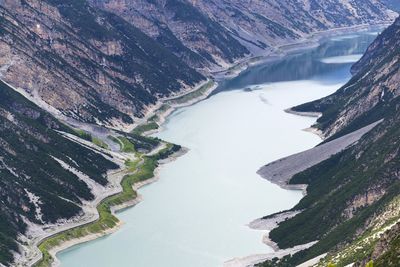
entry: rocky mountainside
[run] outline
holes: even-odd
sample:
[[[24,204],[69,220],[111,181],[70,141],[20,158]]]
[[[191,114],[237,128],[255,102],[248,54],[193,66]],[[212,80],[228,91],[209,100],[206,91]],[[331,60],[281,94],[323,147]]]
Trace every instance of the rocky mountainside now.
[[[0,0],[0,253],[0,264],[12,265],[29,225],[43,225],[73,219],[82,214],[83,203],[94,199],[93,187],[109,185],[106,175],[107,170],[118,168],[109,155],[76,143],[62,133],[78,134],[57,119],[73,119],[79,126],[82,122],[124,129],[145,115],[161,99],[181,94],[206,80],[211,70],[228,67],[242,58],[263,54],[280,45],[299,41],[319,31],[348,26],[386,23],[394,18],[394,14],[376,0],[329,0],[325,1],[301,0],[240,1],[128,0]],[[147,144],[137,132],[130,146],[140,149],[157,146],[158,142]],[[345,132],[345,124],[335,123],[340,126],[326,125],[326,134],[334,135],[341,126]],[[395,99],[393,89],[385,91],[385,100]],[[383,123],[389,129],[394,118]],[[376,62],[365,57],[364,61],[372,65]],[[395,158],[380,163],[393,164]],[[394,131],[383,138],[394,138]],[[388,74],[385,86],[391,87]],[[392,66],[386,70],[393,71],[396,65],[394,61]],[[355,68],[361,74],[366,68]],[[382,39],[383,44],[392,40]],[[390,245],[394,239],[388,237]],[[382,185],[383,190],[390,190]]]
[[[354,77],[347,84],[331,96],[293,108],[295,111],[323,113],[316,125],[330,140],[365,126],[375,121],[384,120],[359,140],[356,144],[324,161],[292,177],[289,184],[308,184],[307,194],[292,210],[304,210],[292,218],[280,223],[278,228],[271,231],[270,238],[278,244],[281,249],[313,241],[319,241],[310,248],[279,260],[267,261],[259,266],[292,266],[326,253],[328,253],[317,266],[326,266],[330,261],[342,266],[354,263],[358,266],[363,266],[372,260],[375,266],[398,266],[400,254],[398,227],[400,216],[399,202],[400,196],[400,103],[399,91],[400,78],[400,17],[396,22],[382,33],[371,45],[363,57],[353,68]]]
[[[238,1],[212,0],[107,0],[89,0],[93,5],[120,15],[169,49],[184,61],[199,68],[222,66],[226,67],[236,59],[240,58],[249,53],[253,55],[266,54],[272,47],[289,43],[302,39],[312,33],[330,29],[355,25],[384,23],[393,20],[393,12],[389,12],[381,2],[376,0],[358,1],[340,1],[336,0],[320,1],[286,0],[282,1],[272,0],[267,1],[257,0]]]
[[[322,116],[318,119],[316,127],[322,130],[327,137],[342,134],[349,131],[354,130],[367,123],[372,122],[383,115],[387,106],[391,101],[399,96],[400,92],[398,87],[400,80],[400,54],[398,50],[400,46],[400,38],[396,38],[400,35],[400,20],[398,20],[373,42],[361,60],[352,67],[352,71],[354,75],[350,82],[343,87],[336,93],[321,100],[305,104],[294,108],[297,111],[306,111],[323,112]]]
[[[71,218],[82,213],[81,203],[93,199],[93,195],[89,186],[90,182],[85,182],[82,176],[100,186],[105,186],[108,182],[105,176],[107,170],[119,167],[101,155],[74,142],[69,140],[59,133],[60,131],[72,133],[71,129],[60,123],[51,115],[27,100],[4,83],[0,81],[0,221],[0,263],[7,264],[12,260],[14,252],[19,251],[16,240],[21,233],[25,233],[28,224],[33,223],[41,225]]]
[[[227,64],[246,55],[250,52],[234,38],[231,35],[229,31],[216,21],[211,20],[207,15],[203,13],[189,1],[175,0],[161,1],[137,0],[90,0],[92,5],[115,13],[121,16],[160,43],[187,63],[198,68],[203,68],[207,66],[211,63],[216,64]]]
[[[54,113],[58,112],[82,121],[104,124],[114,126],[132,124],[133,118],[143,116],[148,106],[153,104],[159,99],[192,87],[204,79],[202,75],[189,67],[166,49],[135,27],[114,14],[92,8],[83,0],[66,1],[50,0],[17,0],[1,1],[0,10],[0,77],[14,86],[28,93],[35,102]]]
[[[325,2],[292,0],[278,1],[230,1],[214,0],[210,1],[164,0],[75,0],[66,2],[58,0],[2,0],[0,4],[0,77],[18,89],[33,101],[53,114],[64,115],[81,121],[106,125],[122,129],[144,115],[161,98],[172,96],[193,87],[204,80],[211,70],[229,67],[235,62],[245,57],[265,54],[276,46],[296,42],[317,32],[334,28],[358,25],[388,23],[396,15],[377,0],[351,1],[330,0]]]

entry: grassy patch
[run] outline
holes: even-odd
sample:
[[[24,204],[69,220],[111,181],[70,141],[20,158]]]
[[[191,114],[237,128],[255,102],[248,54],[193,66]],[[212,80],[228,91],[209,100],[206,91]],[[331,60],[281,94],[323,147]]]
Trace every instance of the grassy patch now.
[[[134,133],[139,134],[139,135],[149,131],[154,130],[159,128],[159,126],[155,121],[151,121],[150,118],[148,123],[140,125],[136,127],[133,131]],[[152,119],[154,117],[153,115]]]
[[[199,97],[202,96],[215,84],[214,81],[209,81],[198,89],[194,91],[173,99],[167,101],[165,102],[169,105],[183,104],[191,100]]]
[[[159,121],[159,119],[158,115],[154,115],[147,120],[150,122],[156,122],[158,119]]]
[[[89,133],[83,130],[74,128],[73,130],[72,128],[72,133],[80,138],[93,143],[94,144],[102,148],[107,149],[109,148],[107,144],[102,140],[96,137],[94,137]]]
[[[128,138],[121,136],[120,136],[117,138],[121,145],[122,145],[121,150],[123,152],[130,153],[134,153],[136,152],[134,144],[131,142],[130,142]]]
[[[79,137],[85,140],[92,142],[92,138],[91,134],[88,133],[80,129],[74,129],[76,128],[72,129],[74,134]]]
[[[103,141],[101,139],[94,137],[93,136],[92,141],[93,143],[98,146],[102,148],[107,149],[109,148],[107,144]]]
[[[165,112],[171,108],[172,107],[167,104],[163,104],[158,110],[159,113],[161,113]]]

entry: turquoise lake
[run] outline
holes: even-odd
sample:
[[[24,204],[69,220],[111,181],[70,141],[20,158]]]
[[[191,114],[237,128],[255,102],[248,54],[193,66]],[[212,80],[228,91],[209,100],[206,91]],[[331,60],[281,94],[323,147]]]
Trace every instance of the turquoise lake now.
[[[287,108],[331,94],[351,78],[350,67],[362,54],[375,37],[375,33],[361,33],[328,39],[318,47],[271,62],[253,66],[234,79],[222,82],[219,88],[209,98],[194,105],[179,109],[169,117],[161,132],[155,136],[188,148],[189,152],[176,160],[163,166],[159,172],[160,180],[139,190],[145,201],[117,215],[125,223],[119,231],[106,237],[70,248],[58,254],[62,267],[111,267],[120,266],[153,267],[159,266],[174,267],[210,267],[221,266],[229,259],[254,254],[272,252],[271,248],[261,242],[265,232],[249,229],[246,224],[257,218],[290,208],[302,198],[302,192],[284,190],[257,175],[256,171],[266,163],[315,146],[321,141],[319,137],[303,130],[315,122],[315,118],[295,116],[284,112]]]

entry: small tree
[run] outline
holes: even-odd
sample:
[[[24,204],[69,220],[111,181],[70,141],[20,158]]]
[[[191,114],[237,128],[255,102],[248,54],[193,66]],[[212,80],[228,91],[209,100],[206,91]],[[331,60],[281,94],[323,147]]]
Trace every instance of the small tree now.
[[[374,260],[370,260],[366,265],[365,267],[373,267],[374,266],[373,261]]]
[[[335,264],[331,262],[329,262],[327,266],[328,267],[336,267],[336,264]]]

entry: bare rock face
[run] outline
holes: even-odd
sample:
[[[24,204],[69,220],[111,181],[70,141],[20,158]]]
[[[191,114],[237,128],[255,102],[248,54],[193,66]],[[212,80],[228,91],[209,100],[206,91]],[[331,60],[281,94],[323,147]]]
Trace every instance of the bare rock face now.
[[[364,192],[353,197],[353,199],[347,203],[347,207],[345,209],[343,213],[343,217],[346,219],[351,219],[357,212],[359,210],[376,202],[377,201],[386,193],[384,189],[378,188],[370,188]]]
[[[263,54],[273,46],[290,43],[316,32],[337,28],[363,24],[389,23],[395,19],[395,13],[389,10],[379,1],[374,0],[362,1],[345,1],[331,0],[327,1],[283,0],[247,0],[243,1],[235,0],[230,1],[218,0],[158,0],[154,1],[146,0],[88,0],[95,6],[112,12],[121,16],[161,43],[186,62],[199,68],[222,66],[226,66],[249,52],[253,55]]]
[[[22,1],[7,0],[1,2],[0,9],[1,18],[0,35],[0,77],[14,86],[27,92],[35,102],[44,101],[48,105],[66,115],[84,121],[111,125],[131,124],[135,117],[142,117],[146,106],[154,104],[159,97],[168,96],[201,81],[203,77],[172,54],[136,28],[115,15],[90,8],[85,1],[75,1],[68,3],[56,0],[40,1],[36,0]]]

